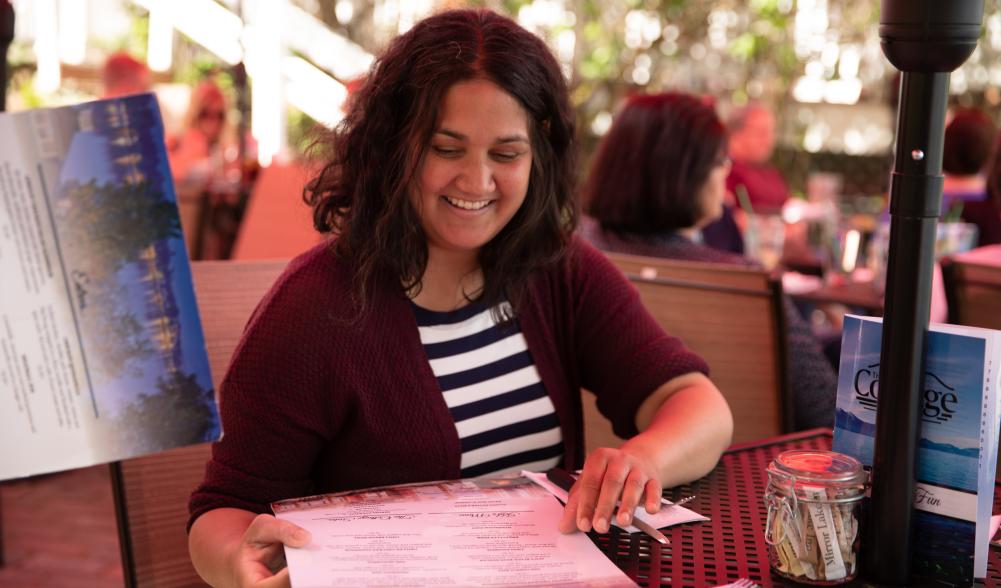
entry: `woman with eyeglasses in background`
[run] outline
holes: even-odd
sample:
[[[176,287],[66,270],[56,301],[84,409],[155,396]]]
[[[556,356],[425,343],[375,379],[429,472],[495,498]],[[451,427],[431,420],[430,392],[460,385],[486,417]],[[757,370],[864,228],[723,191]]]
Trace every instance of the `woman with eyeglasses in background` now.
[[[246,178],[241,164],[236,130],[229,122],[229,107],[227,97],[214,81],[204,80],[194,88],[181,132],[167,140],[168,153],[181,215],[181,222],[189,255],[193,259],[221,259],[227,257],[237,229],[238,217],[233,215],[233,208],[239,205],[240,191]],[[246,159],[251,159],[256,148],[248,137]]]
[[[583,237],[604,251],[699,262],[752,266],[756,263],[739,255],[709,247],[701,242],[700,230],[721,216],[730,164],[727,154],[728,133],[709,102],[688,94],[674,92],[629,97],[600,144],[583,191],[583,206],[588,216],[582,219],[579,231]],[[788,336],[790,381],[795,400],[795,426],[800,429],[832,425],[837,377],[808,324],[786,296],[784,304]]]

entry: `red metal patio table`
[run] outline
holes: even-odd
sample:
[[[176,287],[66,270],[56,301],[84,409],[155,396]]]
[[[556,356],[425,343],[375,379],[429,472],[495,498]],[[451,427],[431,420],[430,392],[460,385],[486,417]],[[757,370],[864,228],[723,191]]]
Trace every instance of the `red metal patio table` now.
[[[642,587],[662,586],[699,588],[727,584],[746,577],[764,588],[775,586],[799,586],[770,573],[764,535],[766,509],[762,498],[767,484],[766,466],[777,454],[790,449],[830,449],[832,437],[830,429],[815,429],[803,432],[735,446],[728,450],[712,473],[690,484],[670,489],[667,497],[677,499],[694,493],[697,497],[688,507],[711,518],[709,522],[680,525],[663,530],[672,544],[663,546],[641,533],[631,535],[616,528],[606,535],[589,534],[601,550]],[[986,587],[1001,587],[1001,554],[997,548],[990,547]],[[994,510],[998,511],[1000,495],[996,484]]]

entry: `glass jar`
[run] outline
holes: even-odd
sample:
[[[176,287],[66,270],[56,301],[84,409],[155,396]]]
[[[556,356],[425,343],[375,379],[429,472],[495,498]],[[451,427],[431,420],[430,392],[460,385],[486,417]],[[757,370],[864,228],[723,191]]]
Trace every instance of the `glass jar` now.
[[[797,582],[820,585],[840,584],[853,580],[857,573],[860,536],[860,509],[865,490],[867,476],[859,461],[849,456],[834,452],[817,450],[790,450],[780,454],[767,466],[768,482],[765,498],[767,508],[766,537],[771,567],[777,574]]]

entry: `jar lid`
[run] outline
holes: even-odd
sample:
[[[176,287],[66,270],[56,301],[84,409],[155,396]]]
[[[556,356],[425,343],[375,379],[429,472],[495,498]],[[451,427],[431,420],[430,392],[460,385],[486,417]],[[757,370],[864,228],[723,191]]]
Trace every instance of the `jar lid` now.
[[[827,485],[853,485],[862,483],[865,479],[865,473],[860,462],[851,456],[831,451],[815,450],[789,450],[781,453],[777,456],[769,467],[769,471],[785,476],[794,477],[797,481]]]

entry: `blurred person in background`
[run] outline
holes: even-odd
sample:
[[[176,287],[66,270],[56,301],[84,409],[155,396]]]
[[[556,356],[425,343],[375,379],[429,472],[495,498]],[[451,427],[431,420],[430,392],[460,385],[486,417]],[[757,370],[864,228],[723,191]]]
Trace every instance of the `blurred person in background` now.
[[[600,249],[612,252],[709,263],[755,266],[749,259],[697,243],[693,238],[700,228],[719,218],[722,213],[730,162],[727,156],[727,132],[711,105],[700,99],[684,93],[665,93],[653,95],[636,95],[629,98],[600,144],[582,194],[584,209],[588,216],[581,220],[580,234]],[[790,381],[795,400],[796,427],[801,429],[832,425],[837,381],[836,374],[809,326],[786,296],[783,301],[788,332]]]
[[[942,171],[944,175],[943,190],[943,211],[957,201],[983,200],[986,196],[986,179],[984,174],[986,165],[990,157],[996,130],[993,121],[981,110],[974,108],[966,108],[955,111],[945,130],[943,149]]]
[[[750,203],[757,213],[778,213],[789,197],[789,189],[780,171],[769,163],[776,143],[775,117],[767,107],[760,103],[752,102],[733,111],[728,120],[729,146],[728,151],[732,164],[726,183],[727,190],[736,195],[745,190]]]
[[[723,203],[720,218],[708,224],[697,234],[693,235],[694,239],[712,248],[742,256],[745,252],[745,243],[741,226],[743,222],[743,213],[738,210],[735,199],[732,193],[727,193]],[[741,223],[736,219],[741,216]]]
[[[944,138],[942,167],[944,175],[942,209],[943,218],[947,220],[959,220],[976,225],[978,230],[977,244],[982,246],[1001,242],[1001,175],[994,147],[997,130],[991,118],[979,109],[969,108],[957,110],[946,127]]]
[[[982,247],[1001,244],[1001,151],[1001,135],[998,135],[989,164],[986,181],[987,186],[985,199],[979,201],[965,202],[961,217],[964,222],[976,224],[978,228],[978,247]]]
[[[771,111],[761,103],[753,102],[732,111],[727,124],[730,139],[728,151],[731,162],[730,172],[726,180],[727,195],[720,218],[702,228],[702,239],[705,244],[715,248],[739,254],[745,253],[743,235],[746,224],[744,207],[749,205],[757,213],[778,214],[789,197],[789,190],[784,179],[778,169],[769,164],[776,142],[775,119]],[[742,196],[748,198],[746,203],[739,202]]]
[[[102,69],[102,77],[103,89],[102,98],[110,98],[147,92],[151,90],[151,75],[147,65],[123,51],[117,51],[108,57]]]
[[[188,110],[184,118],[182,130],[178,134],[167,138],[168,155],[178,197],[182,225],[189,254],[192,259],[224,259],[228,257],[239,226],[241,201],[240,196],[246,180],[243,166],[240,162],[238,143],[234,126],[229,123],[229,102],[221,89],[214,81],[206,80],[199,83],[192,92]],[[249,159],[253,153],[246,153],[244,158]]]

